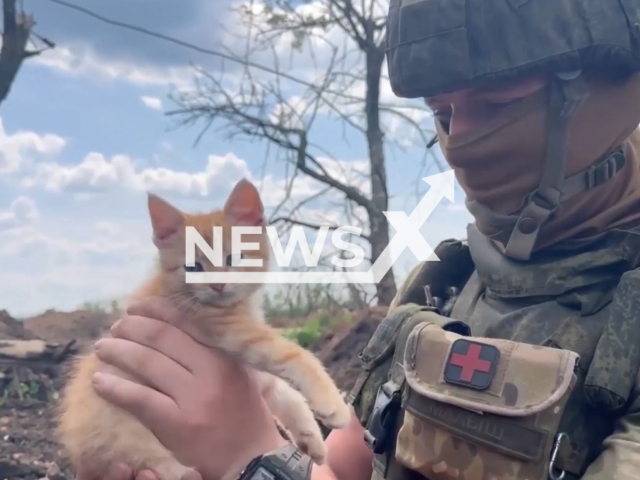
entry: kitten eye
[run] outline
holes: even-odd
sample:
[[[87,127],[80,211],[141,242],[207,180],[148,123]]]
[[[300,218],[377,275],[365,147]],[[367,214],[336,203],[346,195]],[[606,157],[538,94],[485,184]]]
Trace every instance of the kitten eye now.
[[[195,262],[194,266],[186,266],[184,267],[187,272],[204,272],[204,269],[201,263],[199,262]]]
[[[229,254],[226,258],[226,262],[227,266],[233,266],[234,263],[237,263],[238,263],[240,259],[244,259],[245,258],[244,253],[240,253],[240,256],[236,255],[236,259],[235,262],[233,260],[233,255]]]

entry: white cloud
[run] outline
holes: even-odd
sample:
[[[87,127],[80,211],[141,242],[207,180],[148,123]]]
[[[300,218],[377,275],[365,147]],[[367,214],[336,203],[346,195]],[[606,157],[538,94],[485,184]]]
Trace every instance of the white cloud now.
[[[368,173],[370,171],[369,160],[352,160],[348,161],[331,159],[324,157],[316,158],[324,169],[331,177],[344,184],[359,188],[367,196],[370,192],[370,185]]]
[[[34,58],[32,62],[73,76],[90,76],[110,81],[118,80],[141,86],[165,86],[188,87],[194,70],[189,66],[179,67],[160,67],[149,64],[143,65],[126,61],[116,61],[100,58],[89,46],[78,44],[58,45],[55,49],[49,50]]]
[[[97,299],[120,297],[128,294],[151,273],[155,251],[149,240],[138,232],[115,238],[98,237],[82,240],[72,235],[64,237],[38,230],[32,227],[25,228],[4,233],[0,245],[0,264],[4,265],[0,272],[0,304],[14,315],[32,315],[49,308],[72,309],[84,301],[93,301]]]
[[[115,191],[144,192],[206,198],[223,199],[229,194],[233,185],[242,178],[249,179],[259,188],[267,208],[278,205],[287,197],[290,204],[318,193],[327,186],[304,174],[296,175],[292,186],[282,170],[280,176],[274,170],[260,178],[256,178],[245,160],[230,152],[223,155],[208,155],[204,169],[197,171],[184,171],[158,166],[158,158],[151,162],[121,154],[115,155],[109,158],[98,152],[89,152],[79,164],[61,163],[50,158],[63,149],[67,142],[57,135],[28,132],[18,132],[8,136],[4,131],[0,122],[0,159],[4,160],[5,171],[13,171],[23,164],[24,173],[20,178],[20,186],[26,188],[41,188],[52,193],[69,193],[77,200],[91,200],[100,195]],[[312,166],[318,171],[326,174],[341,183],[358,188],[366,195],[370,195],[368,176],[369,160],[340,160],[320,156],[315,158],[321,167]],[[35,162],[29,152],[47,155]],[[327,193],[329,197],[343,196],[334,188]],[[171,152],[172,146],[164,141],[161,145],[164,151]]]
[[[8,210],[4,211],[0,210],[0,232],[4,232],[35,223],[39,218],[39,212],[35,203],[31,198],[24,196],[20,196],[13,201]]]
[[[233,185],[242,178],[246,178],[255,183],[262,193],[263,201],[267,207],[277,205],[285,196],[286,180],[268,174],[262,179],[256,179],[244,160],[231,153],[222,156],[209,155],[205,169],[198,172],[185,172],[162,167],[139,168],[129,156],[119,155],[108,158],[96,151],[87,155],[79,165],[64,165],[54,162],[41,163],[34,166],[33,171],[22,180],[22,185],[27,188],[42,187],[49,192],[58,193],[63,192],[75,194],[79,198],[120,190],[139,192],[151,191],[160,194],[171,194],[189,197],[203,197],[222,199],[229,194]],[[333,177],[341,182],[360,187],[368,195],[369,189],[364,177],[368,167],[367,161],[338,161],[320,158],[323,168]],[[292,201],[307,197],[320,191],[323,185],[307,176],[300,176],[295,181],[289,195]]]
[[[14,172],[20,168],[22,164],[33,160],[38,156],[48,156],[56,154],[62,150],[66,145],[66,141],[59,136],[52,134],[39,134],[29,131],[17,131],[11,134],[6,133],[2,119],[0,119],[0,175]]]
[[[129,236],[121,240],[98,237],[94,240],[88,241],[80,241],[54,235],[47,234],[33,228],[26,228],[4,237],[4,241],[0,249],[0,256],[5,256],[31,258],[39,252],[45,252],[49,255],[60,256],[66,260],[62,263],[80,264],[86,261],[88,257],[118,254],[138,254],[150,249],[147,245],[143,244],[140,238]]]
[[[307,100],[296,95],[295,95],[285,102],[281,101],[276,104],[269,119],[271,122],[285,126],[292,129],[304,129],[305,127],[304,119],[312,106],[308,104]]]
[[[148,107],[152,109],[161,111],[162,109],[162,101],[159,97],[142,96],[141,99],[144,104]]]
[[[102,220],[94,223],[94,228],[101,233],[111,236],[115,236],[121,233],[121,229],[119,225],[115,222],[106,220]]]
[[[24,187],[41,186],[52,192],[65,192],[86,193],[105,192],[121,189],[141,192],[148,191],[171,193],[187,196],[215,196],[220,190],[228,191],[229,182],[251,175],[245,162],[231,153],[224,156],[210,155],[205,170],[197,173],[182,172],[165,168],[150,168],[138,169],[130,157],[118,154],[110,159],[99,153],[93,152],[86,156],[80,164],[68,166],[52,162],[36,165],[33,174],[24,180]]]
[[[326,29],[319,27],[305,32],[312,32],[300,51],[291,48],[296,39],[294,29],[277,35],[264,34],[273,43],[267,47],[255,40],[251,61],[269,67],[277,65],[277,70],[323,88],[323,101],[316,102],[317,94],[307,86],[283,77],[277,79],[273,74],[254,69],[251,75],[241,80],[236,79],[230,92],[245,92],[278,87],[277,95],[267,95],[270,99],[271,120],[284,118],[282,123],[295,128],[319,115],[348,121],[362,129],[366,127],[365,103],[366,93],[366,73],[365,56],[353,38],[337,25]],[[399,99],[392,91],[388,76],[387,64],[383,61],[380,86],[380,102],[384,109],[380,111],[381,127],[386,139],[393,141],[405,148],[424,144],[422,136],[431,137],[433,128],[431,113],[420,99]],[[331,16],[327,2],[323,0],[298,3],[291,11],[267,8],[264,1],[253,1],[239,0],[234,11],[253,11],[252,22],[242,21],[237,13],[231,13],[228,22],[238,26],[221,38],[232,49],[239,44],[237,38],[245,38],[251,28],[254,38],[259,31],[273,32],[274,26],[268,21],[274,13],[278,15],[283,28],[288,24],[298,24],[301,18],[325,18]],[[381,19],[387,16],[388,2],[368,1],[352,5],[363,17]]]

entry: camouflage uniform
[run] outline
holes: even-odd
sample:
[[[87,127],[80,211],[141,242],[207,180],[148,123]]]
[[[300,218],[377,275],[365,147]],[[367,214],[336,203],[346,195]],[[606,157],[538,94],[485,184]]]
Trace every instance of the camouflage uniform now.
[[[509,217],[515,226],[504,256],[471,224],[466,243],[449,239],[435,249],[440,261],[417,265],[397,293],[387,316],[361,354],[364,369],[349,397],[366,432],[365,439],[376,454],[373,479],[539,480],[549,478],[593,480],[640,478],[640,254],[640,227],[612,230],[590,242],[557,244],[531,257],[531,251],[539,229],[558,202],[593,184],[593,179],[563,178],[563,117],[570,109],[577,75],[559,75],[560,103],[549,105],[559,119],[550,135],[543,182],[519,214]],[[640,68],[640,2],[628,0],[392,0],[389,11],[388,56],[391,85],[398,96],[421,97],[473,85],[478,78],[503,78],[535,69],[543,62],[560,72],[597,65],[632,70]],[[594,167],[599,183],[614,174],[617,153]],[[499,23],[500,28],[482,28],[487,18]],[[477,205],[474,215],[493,215]]]
[[[537,260],[535,264],[524,265],[499,255],[471,225],[468,245],[458,241],[445,241],[435,249],[442,262],[417,265],[400,289],[387,316],[361,355],[365,369],[349,396],[363,425],[376,437],[376,421],[369,424],[376,402],[386,400],[379,388],[385,384],[388,392],[399,392],[388,409],[396,424],[388,426],[387,440],[375,462],[376,478],[420,478],[403,467],[415,468],[428,478],[491,479],[535,479],[547,476],[522,476],[528,461],[547,467],[548,460],[541,461],[541,453],[548,456],[562,431],[555,467],[566,472],[565,479],[597,480],[640,477],[640,385],[636,381],[640,359],[640,281],[640,231],[612,231],[603,238],[566,255]],[[443,333],[419,337],[420,330],[430,324],[455,335],[493,344],[493,338],[514,341],[499,345],[500,357],[492,383],[486,391],[469,390],[460,395],[477,403],[466,407],[489,413],[488,406],[496,407],[499,412],[542,431],[549,430],[549,435],[522,445],[520,451],[509,451],[509,443],[524,435],[518,424],[501,430],[506,436],[493,442],[469,432],[482,423],[478,416],[467,429],[456,429],[455,415],[443,410],[455,397],[440,397],[440,413],[433,412],[435,398],[428,389],[455,388],[442,381],[447,351],[427,355]],[[451,307],[436,308],[451,286],[463,288]],[[428,475],[439,463],[459,469],[461,475],[441,476]],[[507,469],[491,455],[505,448],[504,454],[514,460]],[[580,357],[570,383],[566,370],[574,352]],[[499,414],[486,428],[494,431],[502,427]],[[557,407],[563,408],[561,419],[544,417]],[[474,455],[487,462],[482,469],[472,464]],[[526,345],[542,346],[540,351],[527,351]],[[534,410],[522,413],[514,411],[527,405]],[[559,394],[571,393],[567,399],[553,398]],[[412,412],[408,419],[399,406]],[[522,351],[514,361],[513,349]],[[466,410],[458,409],[456,415],[469,414]],[[424,285],[435,299],[428,299]],[[525,362],[532,352],[535,361]],[[470,434],[471,445],[463,440]],[[429,431],[430,438],[420,431]]]

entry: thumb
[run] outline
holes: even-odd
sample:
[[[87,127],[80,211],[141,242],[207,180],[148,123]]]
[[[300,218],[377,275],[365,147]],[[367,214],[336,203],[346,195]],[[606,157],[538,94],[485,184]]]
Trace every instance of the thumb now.
[[[203,480],[201,474],[196,470],[191,470],[181,477],[181,480]]]

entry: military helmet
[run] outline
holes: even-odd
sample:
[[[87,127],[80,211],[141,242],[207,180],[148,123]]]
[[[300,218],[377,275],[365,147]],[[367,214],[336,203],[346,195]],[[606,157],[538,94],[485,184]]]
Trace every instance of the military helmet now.
[[[623,146],[584,172],[565,178],[568,120],[589,91],[581,73],[592,69],[605,69],[609,72],[632,73],[640,70],[640,0],[390,0],[386,37],[387,58],[390,82],[393,91],[398,97],[407,98],[427,97],[459,89],[477,86],[487,81],[504,80],[525,74],[543,71],[556,73],[550,86],[549,103],[550,119],[547,132],[547,150],[539,186],[528,196],[520,210],[510,215],[499,215],[478,202],[467,202],[468,209],[476,217],[510,227],[511,235],[505,249],[506,255],[519,260],[529,260],[542,225],[549,220],[562,202],[580,192],[605,182],[623,168],[625,162]]]
[[[426,97],[462,88],[470,87],[487,80],[503,79],[540,70],[562,72],[584,70],[592,67],[628,71],[640,70],[640,1],[636,0],[391,0],[388,14],[387,29],[387,59],[391,86],[396,96],[407,98]]]

